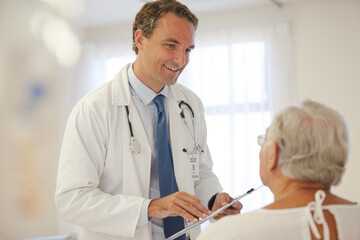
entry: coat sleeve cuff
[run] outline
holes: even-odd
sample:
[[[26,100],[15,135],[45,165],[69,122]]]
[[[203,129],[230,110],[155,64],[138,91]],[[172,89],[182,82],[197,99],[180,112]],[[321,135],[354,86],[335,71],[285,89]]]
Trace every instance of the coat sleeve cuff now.
[[[212,208],[214,204],[216,197],[218,193],[217,193],[213,195],[208,202],[208,209],[211,210],[212,210]]]
[[[142,226],[146,224],[149,220],[148,215],[148,207],[151,201],[151,199],[145,199],[143,202],[141,209],[140,215],[139,217],[138,226]]]

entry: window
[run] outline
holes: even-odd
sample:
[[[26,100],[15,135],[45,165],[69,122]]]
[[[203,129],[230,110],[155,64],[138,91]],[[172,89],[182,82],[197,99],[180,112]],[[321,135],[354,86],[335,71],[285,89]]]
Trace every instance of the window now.
[[[242,194],[251,188],[255,188],[262,185],[259,175],[259,162],[258,155],[260,148],[257,144],[256,138],[259,134],[263,134],[270,123],[271,119],[267,76],[265,43],[261,41],[253,41],[237,43],[216,45],[198,48],[192,52],[191,59],[179,82],[193,90],[203,101],[208,132],[208,143],[214,164],[214,171],[219,178],[224,190],[234,196]],[[244,212],[257,209],[272,201],[272,194],[265,190],[261,190],[249,198],[242,200],[247,202],[244,206]]]

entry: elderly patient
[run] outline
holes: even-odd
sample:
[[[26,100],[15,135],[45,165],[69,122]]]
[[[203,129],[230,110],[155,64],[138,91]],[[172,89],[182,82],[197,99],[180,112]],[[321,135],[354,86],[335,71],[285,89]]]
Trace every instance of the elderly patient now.
[[[340,114],[334,110],[321,104],[309,100],[302,103],[302,107],[289,107],[277,115],[267,131],[266,136],[259,136],[258,140],[261,147],[259,156],[260,160],[260,175],[263,183],[274,193],[275,201],[264,208],[250,213],[228,217],[210,225],[196,240],[229,239],[329,239],[342,239],[351,240],[360,239],[360,205],[340,197],[331,193],[331,186],[339,183],[344,172],[348,156],[349,138],[346,123]]]

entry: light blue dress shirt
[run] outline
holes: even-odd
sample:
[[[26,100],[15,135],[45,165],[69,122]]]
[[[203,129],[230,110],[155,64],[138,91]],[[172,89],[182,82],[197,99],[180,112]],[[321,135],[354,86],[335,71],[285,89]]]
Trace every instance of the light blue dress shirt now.
[[[157,95],[156,93],[141,82],[136,76],[133,70],[133,64],[131,64],[128,69],[128,75],[132,98],[133,101],[142,121],[148,140],[150,146],[152,150],[151,155],[151,165],[150,186],[149,195],[150,199],[146,199],[143,203],[141,211],[138,225],[144,225],[149,221],[148,216],[148,207],[151,200],[160,198],[159,180],[158,171],[158,162],[156,136],[155,124],[157,120],[157,110],[153,100]],[[153,239],[156,240],[165,239],[163,231],[163,219],[153,218],[151,219]],[[170,88],[166,84],[159,94],[163,95],[167,98],[174,98]],[[165,109],[167,116],[169,110]]]

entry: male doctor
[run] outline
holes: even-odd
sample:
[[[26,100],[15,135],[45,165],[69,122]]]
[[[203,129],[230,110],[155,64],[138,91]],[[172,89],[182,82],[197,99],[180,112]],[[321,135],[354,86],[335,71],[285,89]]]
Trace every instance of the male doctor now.
[[[227,193],[220,193],[222,189],[217,178],[212,171],[212,162],[206,142],[206,128],[202,103],[194,93],[176,82],[180,74],[188,63],[190,53],[194,48],[195,31],[198,23],[197,17],[184,5],[174,0],[157,0],[145,4],[136,16],[133,26],[133,48],[137,56],[135,62],[124,66],[115,78],[92,92],[78,102],[69,117],[65,132],[59,163],[56,194],[56,203],[58,212],[64,220],[80,226],[79,239],[89,240],[152,239],[164,239],[182,229],[192,222],[196,222],[233,199]],[[219,216],[239,213],[243,205],[238,202]],[[195,239],[200,232],[200,228],[195,228],[177,239]],[[182,101],[189,105],[195,117],[195,129],[191,118],[191,111],[183,105],[178,105]],[[195,133],[198,137],[197,143],[193,142]],[[185,114],[185,124],[180,114]]]

